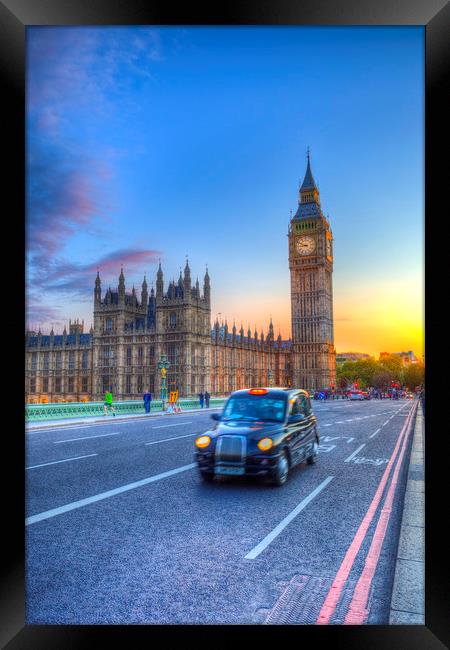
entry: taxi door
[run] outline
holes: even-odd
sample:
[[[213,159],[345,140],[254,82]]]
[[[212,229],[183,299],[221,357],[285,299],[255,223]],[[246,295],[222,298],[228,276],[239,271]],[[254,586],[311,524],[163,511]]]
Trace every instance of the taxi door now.
[[[313,441],[313,434],[315,419],[311,412],[306,399],[304,395],[298,395],[295,399],[291,406],[290,419],[288,426],[290,441],[291,456],[293,464],[297,464],[306,458],[307,452],[312,445]]]

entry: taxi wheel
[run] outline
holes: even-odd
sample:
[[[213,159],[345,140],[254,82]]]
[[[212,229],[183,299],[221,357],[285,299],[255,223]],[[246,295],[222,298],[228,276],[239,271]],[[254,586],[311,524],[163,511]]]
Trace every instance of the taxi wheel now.
[[[311,465],[312,464],[316,463],[318,458],[318,445],[317,438],[314,442],[313,447],[313,451],[311,455],[307,458],[307,463]]]
[[[214,478],[214,474],[213,473],[203,472],[200,471],[200,475],[203,481],[206,482],[210,483],[213,482]]]
[[[289,463],[285,452],[283,451],[280,455],[277,466],[273,473],[272,478],[273,484],[278,487],[279,487],[285,484],[287,480],[289,471]]]

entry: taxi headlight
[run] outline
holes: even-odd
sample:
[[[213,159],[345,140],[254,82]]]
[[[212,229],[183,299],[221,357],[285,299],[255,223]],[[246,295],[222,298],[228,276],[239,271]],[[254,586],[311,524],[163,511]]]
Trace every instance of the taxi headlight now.
[[[210,443],[211,439],[208,435],[204,435],[196,439],[195,443],[198,448],[203,448],[207,447]]]
[[[257,444],[258,448],[262,451],[267,451],[273,446],[273,442],[272,439],[265,437],[260,440]]]

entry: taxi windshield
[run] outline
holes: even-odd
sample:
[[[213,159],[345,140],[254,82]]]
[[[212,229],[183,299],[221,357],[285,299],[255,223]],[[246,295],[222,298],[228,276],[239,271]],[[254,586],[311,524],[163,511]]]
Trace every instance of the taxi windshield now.
[[[276,397],[249,395],[243,395],[231,396],[225,407],[222,416],[222,421],[237,420],[262,421],[283,422],[285,415],[286,399],[280,397]]]

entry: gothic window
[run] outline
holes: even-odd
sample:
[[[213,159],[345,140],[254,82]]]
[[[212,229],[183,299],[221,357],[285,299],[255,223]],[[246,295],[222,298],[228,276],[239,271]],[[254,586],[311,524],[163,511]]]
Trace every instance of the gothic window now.
[[[88,392],[88,378],[87,376],[83,376],[81,380],[81,388],[82,392]]]
[[[69,393],[74,391],[74,377],[68,377],[68,387],[67,389]]]
[[[47,352],[45,352],[43,356],[43,370],[49,370],[49,353]]]
[[[178,349],[176,345],[174,344],[168,344],[167,349],[167,356],[168,360],[171,365],[176,365],[178,362]]]
[[[125,393],[127,394],[131,394],[131,375],[127,375],[126,378],[126,384]]]
[[[55,383],[54,390],[55,393],[60,393],[61,391],[61,377],[56,376],[54,380]]]
[[[75,352],[70,350],[69,355],[68,368],[70,369],[74,369],[75,367]]]
[[[110,390],[111,384],[110,376],[108,375],[103,375],[102,378],[102,392],[105,392]]]
[[[109,367],[113,366],[114,351],[112,347],[110,346],[104,346],[103,351],[103,366]]]
[[[154,362],[155,354],[155,347],[156,346],[152,345],[149,348],[149,359],[150,363],[152,363]]]
[[[137,380],[137,391],[138,393],[142,393],[143,387],[143,377],[142,375],[138,375]]]
[[[56,352],[55,355],[55,367],[58,371],[59,370],[62,368],[62,353],[60,352]]]
[[[83,351],[82,354],[82,368],[84,369],[88,369],[89,356],[89,352],[87,351]]]
[[[176,328],[177,324],[177,314],[174,312],[172,312],[169,317],[169,327],[173,329]]]
[[[129,367],[132,365],[132,349],[131,347],[127,347],[126,352],[126,366]],[[127,392],[129,392],[128,390]]]
[[[37,368],[37,352],[33,352],[31,358],[31,368],[32,370],[36,370]]]
[[[105,326],[106,332],[112,332],[112,319],[106,319],[106,324]]]
[[[44,377],[42,380],[42,392],[48,392],[48,381],[49,383],[48,377]]]
[[[143,347],[141,346],[139,347],[138,348],[138,365],[141,366],[143,365]]]

